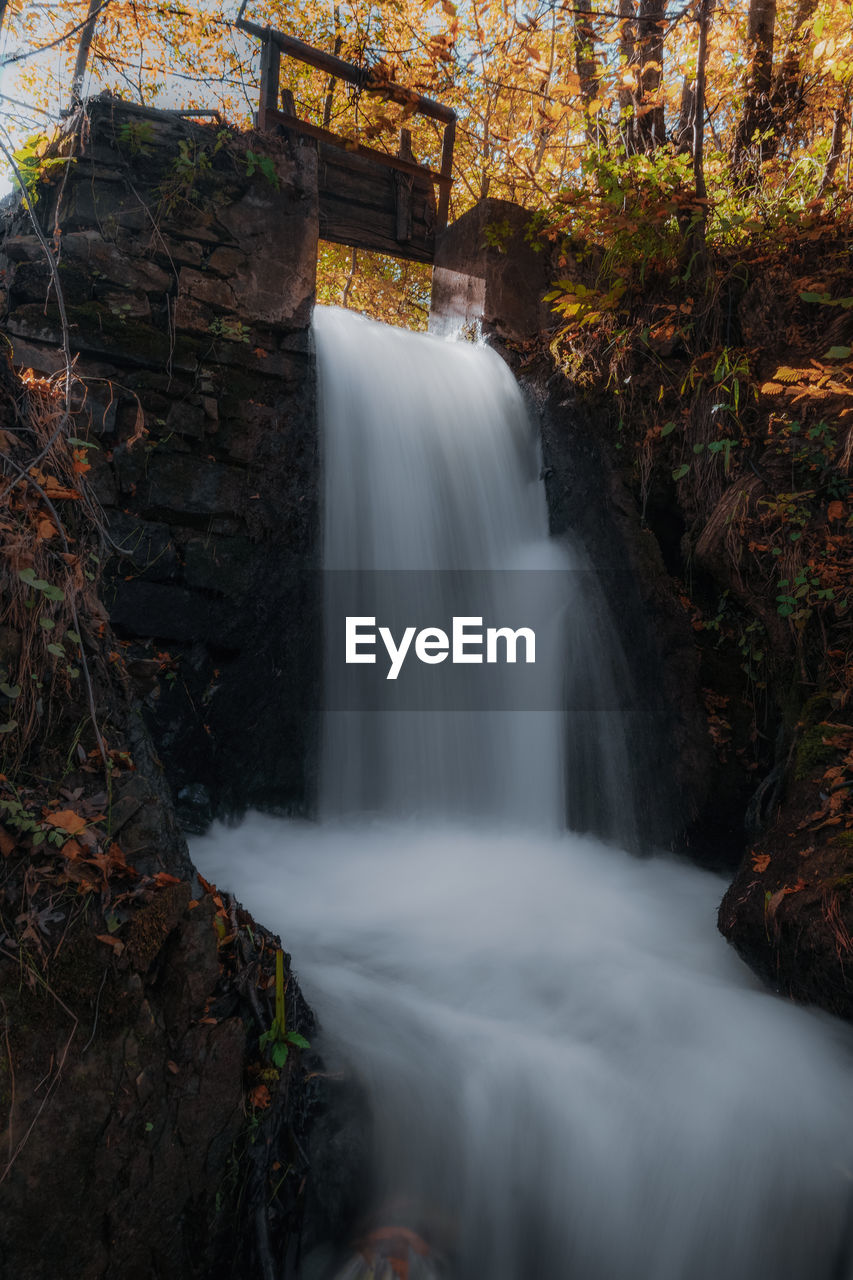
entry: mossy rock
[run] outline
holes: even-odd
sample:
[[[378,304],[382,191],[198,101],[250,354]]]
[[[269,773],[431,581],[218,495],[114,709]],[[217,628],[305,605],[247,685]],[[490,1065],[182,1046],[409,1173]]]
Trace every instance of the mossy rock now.
[[[804,732],[797,745],[795,763],[795,777],[799,781],[809,778],[814,772],[830,763],[836,754],[836,750],[833,744],[824,741],[824,736],[827,726],[823,721]]]
[[[815,694],[806,701],[800,712],[797,726],[799,734],[796,750],[794,774],[798,781],[805,780],[818,770],[830,763],[836,754],[833,744],[824,742],[827,726],[825,718],[832,706],[830,696],[822,691]]]

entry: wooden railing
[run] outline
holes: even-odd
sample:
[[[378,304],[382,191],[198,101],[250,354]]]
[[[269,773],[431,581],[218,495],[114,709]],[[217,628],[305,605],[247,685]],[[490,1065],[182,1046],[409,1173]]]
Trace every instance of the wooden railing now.
[[[255,123],[260,130],[267,130],[280,125],[334,146],[365,156],[373,162],[412,176],[427,177],[438,186],[437,229],[444,230],[448,217],[457,114],[450,108],[391,81],[373,82],[371,70],[312,47],[296,38],[269,27],[264,27],[242,18],[242,8],[235,26],[262,41],[259,107]],[[415,161],[410,155],[408,130],[401,130],[400,152],[395,155],[369,147],[302,120],[296,117],[292,94],[286,89],[280,90],[281,58],[282,53],[323,71],[366,92],[375,93],[392,100],[402,102],[420,114],[444,124],[440,169],[436,171]]]

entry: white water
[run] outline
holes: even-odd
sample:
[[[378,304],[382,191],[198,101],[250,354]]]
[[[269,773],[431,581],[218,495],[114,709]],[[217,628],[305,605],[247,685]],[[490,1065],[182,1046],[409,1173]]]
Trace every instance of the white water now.
[[[537,445],[520,391],[505,363],[493,351],[389,328],[336,309],[317,309],[314,324],[319,369],[325,501],[324,562],[328,571],[327,614],[357,573],[368,577],[372,612],[400,635],[414,608],[423,619],[446,625],[453,616],[492,616],[499,624],[524,622],[536,630],[540,677],[555,694],[549,706],[471,712],[400,709],[403,691],[384,684],[382,707],[339,711],[341,686],[350,674],[329,652],[341,653],[339,629],[327,636],[325,725],[321,809],[326,817],[369,812],[440,816],[460,814],[562,827],[568,810],[571,826],[633,840],[633,809],[625,743],[610,672],[622,661],[608,634],[593,579],[582,551],[550,541]],[[425,707],[430,703],[429,691],[455,674],[446,667],[426,667],[409,675]],[[566,758],[563,706],[566,700],[584,705]],[[538,592],[525,585],[530,578],[542,584]]]
[[[572,600],[573,625],[556,633],[580,682],[598,681],[592,712],[570,720],[567,795],[563,794],[554,716],[546,712],[442,713],[355,711],[328,715],[324,786],[328,818],[317,826],[253,816],[236,832],[219,828],[193,845],[197,865],[283,935],[307,995],[327,1030],[319,1043],[329,1062],[354,1064],[371,1098],[374,1118],[374,1222],[401,1221],[426,1236],[458,1280],[850,1280],[846,1234],[853,1184],[850,1029],[765,994],[715,931],[715,910],[725,885],[718,878],[664,859],[639,860],[594,838],[556,831],[564,801],[574,822],[614,832],[632,826],[618,799],[631,793],[604,687],[621,666],[586,591]],[[499,567],[519,553],[530,566],[550,555],[531,439],[513,381],[493,354],[378,328],[350,316],[323,312],[317,330],[323,385],[328,563],[338,567]],[[360,766],[351,757],[366,742]]]

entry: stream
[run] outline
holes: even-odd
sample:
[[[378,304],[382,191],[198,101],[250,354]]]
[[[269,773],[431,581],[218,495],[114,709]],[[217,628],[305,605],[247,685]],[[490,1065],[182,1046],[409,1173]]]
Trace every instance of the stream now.
[[[627,698],[625,663],[583,547],[550,542],[535,434],[511,372],[493,351],[384,327],[348,313],[319,307],[315,314],[324,462],[325,676],[320,821],[309,823],[251,814],[237,830],[218,826],[191,846],[197,867],[281,935],[323,1030],[315,1042],[331,1068],[355,1069],[371,1105],[372,1226],[400,1225],[430,1249],[426,1259],[415,1248],[409,1275],[484,1280],[846,1280],[852,1275],[853,1115],[849,1097],[853,1031],[830,1017],[791,1005],[764,990],[715,930],[724,880],[666,855],[637,857],[636,786],[620,721]],[[408,626],[451,634],[454,617],[536,632],[536,662],[458,663],[408,658],[393,681],[378,638],[375,664],[344,662],[344,619],[356,614],[400,637]],[[372,1274],[359,1266],[308,1258],[302,1280]]]

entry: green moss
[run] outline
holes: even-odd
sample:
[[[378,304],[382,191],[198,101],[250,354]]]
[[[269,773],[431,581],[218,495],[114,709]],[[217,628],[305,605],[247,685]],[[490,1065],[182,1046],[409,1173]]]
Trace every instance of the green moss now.
[[[801,709],[798,721],[799,739],[797,743],[794,774],[797,780],[803,780],[820,768],[830,763],[836,754],[834,746],[823,741],[826,730],[825,716],[831,709],[831,700],[827,692],[818,692],[808,699]]]
[[[830,763],[836,754],[835,749],[832,745],[824,742],[823,737],[826,728],[822,722],[802,733],[797,746],[795,764],[795,776],[797,780],[804,780],[817,770]]]
[[[833,701],[825,691],[819,691],[804,702],[799,713],[799,728],[811,728],[826,718],[826,714],[833,706]]]

